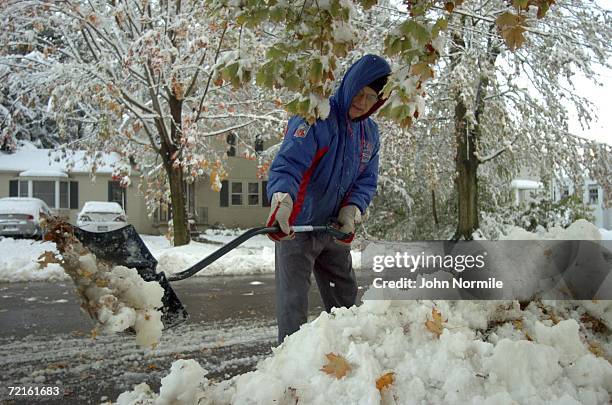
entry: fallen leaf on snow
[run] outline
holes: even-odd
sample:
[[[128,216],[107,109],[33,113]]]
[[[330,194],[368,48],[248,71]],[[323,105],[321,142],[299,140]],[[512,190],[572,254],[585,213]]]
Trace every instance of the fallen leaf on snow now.
[[[334,353],[327,353],[326,357],[328,361],[320,370],[330,375],[334,374],[337,379],[340,379],[346,375],[351,371],[351,367],[347,361],[341,356]]]
[[[376,387],[381,393],[383,389],[384,389],[389,387],[394,381],[394,372],[389,372],[384,374],[376,380]]]
[[[439,338],[444,328],[442,324],[443,322],[441,313],[434,308],[432,308],[432,319],[425,322],[425,325],[428,330]]]

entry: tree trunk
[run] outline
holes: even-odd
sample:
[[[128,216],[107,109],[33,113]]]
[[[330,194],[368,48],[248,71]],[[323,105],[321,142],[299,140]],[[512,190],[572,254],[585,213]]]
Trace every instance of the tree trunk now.
[[[469,128],[466,116],[467,109],[460,94],[456,96],[455,113],[454,117],[456,145],[456,176],[455,181],[457,196],[457,208],[458,224],[453,239],[459,239],[472,240],[472,234],[479,228],[478,178],[477,174],[480,161],[474,154],[476,150],[476,145],[481,136],[481,121],[485,106],[485,98],[489,81],[488,77],[481,67],[482,63],[487,64],[485,71],[493,68],[501,49],[493,42],[491,34],[487,42],[487,57],[479,61],[479,71],[475,73],[480,76],[477,84],[473,127]],[[465,47],[465,43],[459,35],[453,35],[453,46],[455,52]],[[491,23],[490,32],[494,32],[496,26]],[[454,59],[451,63],[454,67],[460,60]]]
[[[177,145],[181,145],[182,132],[181,128],[182,120],[182,99],[177,98],[177,94],[169,93],[169,105],[172,118],[171,125],[171,129],[172,145],[170,151],[170,163],[166,168],[170,185],[172,208],[173,212],[174,246],[181,246],[190,243],[190,235],[186,207],[186,200],[184,190],[184,180],[182,168],[174,166],[172,157],[178,150]]]
[[[180,246],[188,244],[190,241],[190,236],[187,218],[185,196],[183,192],[183,175],[182,168],[179,167],[175,168],[171,166],[166,168],[171,194],[171,199],[173,218],[172,216],[174,235],[174,246]]]
[[[462,100],[458,99],[455,109],[455,132],[457,152],[456,155],[456,168],[457,176],[455,180],[457,196],[457,207],[458,221],[456,231],[453,239],[457,240],[460,239],[471,240],[473,232],[479,227],[478,204],[478,184],[477,173],[479,161],[473,154],[475,146],[474,143],[475,135],[468,130],[465,116],[466,112],[466,108]]]

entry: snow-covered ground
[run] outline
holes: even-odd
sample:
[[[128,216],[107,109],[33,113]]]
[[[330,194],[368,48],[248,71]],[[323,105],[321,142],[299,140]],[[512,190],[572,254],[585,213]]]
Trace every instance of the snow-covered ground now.
[[[162,271],[169,275],[185,270],[242,233],[242,230],[208,230],[200,236],[211,243],[192,242],[188,245],[174,248],[165,237],[143,235],[142,239],[158,261],[157,271]],[[197,275],[240,275],[270,273],[274,273],[274,243],[265,236],[259,235],[250,239],[201,271]]]
[[[45,281],[67,280],[67,276],[58,264],[50,264],[44,269],[38,269],[37,259],[45,251],[57,252],[54,242],[40,242],[27,239],[19,239],[5,238],[0,240],[0,282],[39,281]],[[164,236],[140,235],[146,246],[158,261],[157,272],[163,271],[168,275],[185,270],[228,242],[241,234],[244,230],[208,230],[201,235],[205,242],[192,242],[188,245],[174,248]],[[197,276],[237,275],[269,274],[274,272],[274,243],[265,236],[259,235],[250,239],[198,273]],[[356,251],[352,251],[354,267],[358,267],[360,262],[360,254]]]
[[[612,301],[548,301],[534,300],[523,306],[516,301],[387,301],[367,301],[359,307],[334,309],[331,314],[324,313],[292,335],[267,358],[259,363],[256,370],[219,383],[212,383],[206,379],[207,372],[194,360],[175,361],[157,393],[142,383],[117,398],[118,404],[267,404],[271,403],[410,404],[434,403],[455,404],[609,404],[612,398],[612,345],[609,332],[612,328]],[[566,230],[567,239],[599,237],[596,228],[582,222]],[[539,235],[541,239],[561,239],[565,231],[555,229],[555,233]]]
[[[38,258],[44,251],[58,252],[53,242],[41,242],[28,239],[22,239],[2,238],[0,242],[0,282],[43,281],[67,280],[69,278],[58,264],[49,264],[45,269],[40,269],[37,263]],[[238,236],[241,231],[220,231],[210,230],[202,235],[209,243],[192,242],[188,245],[174,248],[164,236],[140,235],[147,247],[158,261],[157,270],[170,274],[185,270],[211,253],[225,243]],[[197,275],[239,275],[269,273],[274,273],[274,243],[264,236],[256,236],[203,270]]]
[[[40,269],[37,260],[40,255],[46,251],[57,253],[55,243],[49,242],[41,242],[28,239],[22,239],[2,238],[0,241],[0,282],[42,281],[68,280],[69,277],[58,264],[50,264],[44,269]]]

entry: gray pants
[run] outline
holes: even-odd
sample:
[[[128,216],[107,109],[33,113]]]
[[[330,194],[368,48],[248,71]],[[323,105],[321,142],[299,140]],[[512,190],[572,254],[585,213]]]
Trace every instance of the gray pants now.
[[[282,343],[285,337],[296,331],[307,321],[308,307],[308,293],[311,283],[311,275],[313,271],[326,311],[330,312],[333,307],[349,307],[355,304],[357,289],[355,274],[352,268],[352,263],[349,248],[335,243],[332,236],[327,234],[307,233],[297,233],[294,239],[275,243],[275,254],[276,309],[278,325],[278,343]]]

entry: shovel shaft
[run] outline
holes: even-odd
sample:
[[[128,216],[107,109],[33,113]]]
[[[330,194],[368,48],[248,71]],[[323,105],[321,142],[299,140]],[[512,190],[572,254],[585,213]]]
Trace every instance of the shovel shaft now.
[[[257,235],[282,232],[279,227],[258,227],[250,229],[206,257],[186,270],[167,277],[168,281],[177,281],[185,279],[195,274],[240,245],[249,239]],[[323,225],[317,226],[305,225],[303,226],[293,226],[292,230],[297,233],[310,232],[323,232],[328,233],[338,239],[347,239],[349,235],[329,225]]]

